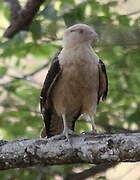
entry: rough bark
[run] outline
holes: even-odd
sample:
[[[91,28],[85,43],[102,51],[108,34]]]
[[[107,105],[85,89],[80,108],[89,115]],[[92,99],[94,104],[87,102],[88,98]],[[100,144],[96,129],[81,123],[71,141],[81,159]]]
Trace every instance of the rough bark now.
[[[17,20],[19,11],[21,10],[21,7],[18,0],[6,0],[7,4],[8,3],[10,10],[10,22],[13,23]]]
[[[12,21],[11,22],[10,26],[7,29],[4,34],[4,37],[11,38],[18,32],[21,30],[24,30],[28,28],[28,27],[31,23],[33,19],[37,13],[41,5],[45,0],[28,0],[25,6],[26,7],[24,7],[19,11],[17,12],[19,13],[13,13],[16,14],[16,20]],[[11,10],[13,10],[12,8]],[[15,12],[15,9],[14,10]],[[12,15],[12,12],[11,13]]]
[[[78,163],[89,163],[94,164],[122,162],[135,162],[140,161],[140,133],[129,133],[125,134],[121,133],[122,134],[100,134],[92,135],[84,134],[74,135],[70,136],[70,142],[63,136],[57,136],[47,139],[48,138],[30,139],[22,139],[10,141],[6,141],[0,140],[0,168],[1,170],[13,168],[21,168],[35,166],[39,165],[43,166],[50,165],[69,164]]]

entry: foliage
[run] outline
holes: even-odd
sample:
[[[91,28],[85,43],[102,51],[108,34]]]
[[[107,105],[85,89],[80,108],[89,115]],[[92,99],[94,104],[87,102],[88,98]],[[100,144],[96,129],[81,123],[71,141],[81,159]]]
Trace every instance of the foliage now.
[[[140,129],[140,123],[139,119],[140,115],[140,96],[139,92],[140,76],[140,63],[139,59],[140,55],[140,31],[139,27],[140,17],[133,19],[129,16],[125,15],[121,15],[114,11],[113,7],[117,6],[117,1],[113,1],[106,3],[102,3],[98,0],[87,0],[79,3],[75,0],[68,0],[46,1],[42,6],[36,17],[30,27],[29,31],[19,32],[11,39],[2,38],[2,34],[9,21],[10,17],[9,8],[3,0],[0,3],[1,16],[0,32],[1,36],[0,41],[0,96],[0,136],[5,139],[24,138],[34,138],[39,136],[39,132],[42,126],[42,120],[39,111],[39,95],[41,87],[45,74],[36,80],[37,74],[30,76],[24,77],[25,75],[34,71],[48,62],[54,54],[58,51],[61,44],[60,40],[63,31],[66,27],[76,23],[85,23],[94,26],[100,37],[100,41],[95,45],[92,46],[96,49],[98,55],[105,61],[109,79],[109,94],[106,102],[104,102],[99,106],[96,118],[96,122],[103,132],[109,124],[114,126],[132,129]],[[5,172],[0,172],[0,178],[4,180],[29,179],[55,179],[55,176],[65,176],[76,168],[81,168],[81,165],[70,165],[68,166],[56,166],[37,169],[36,168],[21,170],[12,170]],[[77,122],[76,130],[80,131],[88,129],[89,124],[88,124],[82,119]],[[97,179],[107,179],[104,177],[100,177]]]

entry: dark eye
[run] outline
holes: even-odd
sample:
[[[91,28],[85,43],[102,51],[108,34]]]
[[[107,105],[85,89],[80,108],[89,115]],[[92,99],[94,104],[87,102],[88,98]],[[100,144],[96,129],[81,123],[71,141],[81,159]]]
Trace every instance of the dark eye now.
[[[82,29],[80,29],[79,32],[81,34],[85,31]]]
[[[75,30],[70,30],[70,32],[75,32]]]

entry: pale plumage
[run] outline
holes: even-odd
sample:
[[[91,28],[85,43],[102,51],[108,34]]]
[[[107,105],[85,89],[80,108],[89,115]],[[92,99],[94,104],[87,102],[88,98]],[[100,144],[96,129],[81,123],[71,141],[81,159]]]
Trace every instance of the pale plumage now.
[[[87,119],[91,119],[93,127],[94,125],[93,117],[96,111],[96,107],[100,100],[105,98],[107,94],[107,85],[108,87],[107,77],[104,64],[98,57],[92,49],[90,45],[97,37],[96,32],[90,27],[84,24],[78,24],[73,26],[72,26],[65,31],[63,41],[64,39],[64,47],[58,56],[56,56],[54,61],[51,66],[50,70],[48,73],[41,92],[41,100],[40,98],[41,109],[44,119],[45,126],[41,134],[42,137],[46,136],[50,137],[54,135],[62,133],[68,137],[70,130],[74,130],[75,121],[80,115],[85,114],[87,115]]]

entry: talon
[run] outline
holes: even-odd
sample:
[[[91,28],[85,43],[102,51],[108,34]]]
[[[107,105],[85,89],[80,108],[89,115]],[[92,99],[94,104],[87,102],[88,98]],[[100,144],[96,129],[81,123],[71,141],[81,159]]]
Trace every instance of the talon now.
[[[68,141],[71,145],[72,147],[72,143],[70,142],[69,135],[72,135],[73,133],[73,131],[72,130],[68,128],[66,118],[67,117],[63,114],[62,116],[64,128],[62,134],[63,135],[65,136]]]
[[[64,129],[62,133],[62,135],[66,137],[66,138],[70,143],[69,135],[75,134],[74,133],[72,130],[68,129]]]
[[[85,131],[81,133],[83,134],[92,135],[96,135],[97,133],[97,131],[92,131],[94,130],[90,131]]]

